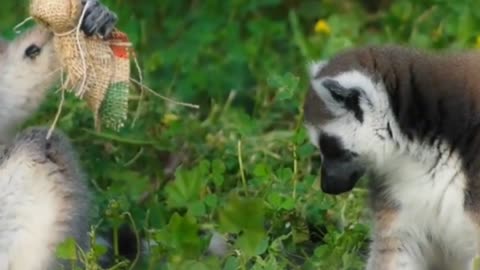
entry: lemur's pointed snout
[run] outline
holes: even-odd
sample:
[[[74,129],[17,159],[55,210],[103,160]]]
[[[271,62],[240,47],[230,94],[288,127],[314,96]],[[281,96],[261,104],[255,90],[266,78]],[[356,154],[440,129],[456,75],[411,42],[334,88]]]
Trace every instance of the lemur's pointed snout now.
[[[354,162],[348,162],[324,161],[321,171],[321,188],[323,192],[330,194],[338,194],[347,192],[352,190],[358,181],[364,174],[364,170]]]

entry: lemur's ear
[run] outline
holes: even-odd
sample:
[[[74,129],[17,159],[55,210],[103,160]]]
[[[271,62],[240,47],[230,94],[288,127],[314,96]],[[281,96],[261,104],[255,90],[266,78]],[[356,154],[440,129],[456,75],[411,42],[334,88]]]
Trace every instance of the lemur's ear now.
[[[308,66],[308,70],[309,76],[311,80],[315,78],[315,77],[328,62],[328,60],[315,60],[317,61],[313,61],[309,62]]]

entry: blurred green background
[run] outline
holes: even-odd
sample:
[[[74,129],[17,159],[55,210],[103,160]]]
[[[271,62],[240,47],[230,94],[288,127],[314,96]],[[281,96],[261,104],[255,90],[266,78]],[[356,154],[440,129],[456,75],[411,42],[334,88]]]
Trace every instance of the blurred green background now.
[[[95,132],[92,128],[92,119],[83,102],[68,96],[58,126],[68,134],[76,146],[96,197],[92,217],[100,233],[127,226],[152,244],[151,251],[133,264],[137,269],[362,269],[367,253],[369,225],[368,213],[364,211],[365,191],[363,182],[351,193],[335,197],[320,193],[318,181],[319,157],[314,148],[309,144],[302,126],[302,102],[306,89],[305,67],[309,60],[329,57],[342,49],[369,44],[397,43],[432,50],[466,49],[480,47],[480,1],[415,0],[343,0],[287,0],[180,1],[176,0],[103,0],[119,17],[118,27],[127,33],[133,42],[147,85],[159,93],[175,99],[200,105],[199,110],[172,104],[149,94],[139,103],[139,91],[132,91],[130,121],[120,132]],[[4,0],[0,13],[0,28],[5,37],[14,38],[13,27],[27,17],[27,0]],[[57,109],[59,95],[52,93],[37,115],[27,124],[50,124]],[[209,243],[214,231],[228,238],[223,254],[213,255]],[[131,267],[127,264],[118,264],[119,270]],[[131,120],[138,113],[139,118],[133,125]],[[89,253],[91,257],[102,252],[97,250]]]

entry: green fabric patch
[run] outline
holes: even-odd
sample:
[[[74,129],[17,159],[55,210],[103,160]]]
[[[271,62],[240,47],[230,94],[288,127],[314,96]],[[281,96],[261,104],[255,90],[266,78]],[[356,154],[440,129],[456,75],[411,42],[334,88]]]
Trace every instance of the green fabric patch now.
[[[124,81],[122,82],[112,83],[107,90],[104,100],[100,109],[100,117],[102,124],[111,129],[117,130],[124,126],[124,123],[127,118],[128,105],[129,89],[129,83]]]

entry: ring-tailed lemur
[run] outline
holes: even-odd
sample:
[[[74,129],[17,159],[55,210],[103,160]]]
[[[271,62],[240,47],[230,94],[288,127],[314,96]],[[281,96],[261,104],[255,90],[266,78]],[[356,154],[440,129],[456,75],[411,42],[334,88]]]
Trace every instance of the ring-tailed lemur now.
[[[480,56],[479,52],[445,53],[434,54],[397,46],[379,46],[347,50],[328,60],[310,65],[310,87],[304,103],[305,123],[311,142],[319,148],[322,156],[321,187],[324,192],[334,194],[350,191],[365,173],[369,179],[370,203],[374,218],[373,239],[367,264],[369,270],[471,269],[473,260],[479,251],[478,237],[480,230],[480,76]]]
[[[56,131],[48,141],[46,138],[47,128],[28,129],[15,136],[18,127],[35,112],[60,75],[58,59],[55,54],[52,42],[52,34],[41,27],[37,26],[10,42],[4,40],[0,42],[0,126],[0,143],[6,147],[0,158],[0,269],[19,270],[38,270],[57,269],[62,264],[68,269],[70,264],[56,259],[55,246],[70,236],[74,238],[81,248],[88,248],[89,194],[86,180],[67,137]],[[96,34],[106,37],[110,35],[117,20],[117,16],[96,0],[89,0],[94,3],[88,6],[81,28],[88,36]]]

